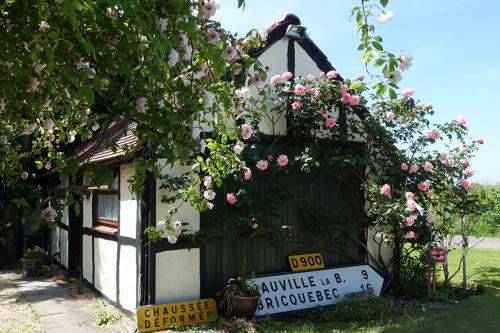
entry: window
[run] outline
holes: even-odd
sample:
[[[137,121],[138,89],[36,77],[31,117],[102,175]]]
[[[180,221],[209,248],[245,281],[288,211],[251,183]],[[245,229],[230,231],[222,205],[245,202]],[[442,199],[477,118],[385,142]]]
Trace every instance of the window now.
[[[119,219],[119,174],[116,170],[113,185],[112,183],[111,189],[108,185],[104,185],[96,187],[90,187],[93,191],[93,204],[94,226],[97,229],[106,232],[115,232],[118,227]]]

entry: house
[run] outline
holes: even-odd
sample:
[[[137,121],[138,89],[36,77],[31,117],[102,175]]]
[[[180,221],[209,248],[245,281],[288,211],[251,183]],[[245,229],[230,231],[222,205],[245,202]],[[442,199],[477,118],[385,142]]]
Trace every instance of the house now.
[[[223,287],[229,277],[239,273],[243,266],[259,274],[288,271],[287,255],[321,251],[327,266],[367,261],[367,251],[375,253],[374,237],[369,230],[360,233],[356,239],[346,239],[342,233],[321,233],[303,223],[305,211],[293,200],[281,202],[266,222],[285,236],[282,243],[263,238],[249,239],[237,233],[229,235],[218,235],[204,244],[194,244],[182,239],[174,245],[165,240],[157,243],[150,242],[144,234],[144,230],[162,220],[169,206],[162,201],[164,193],[160,182],[149,176],[144,183],[143,198],[135,198],[130,191],[128,181],[134,174],[133,158],[142,152],[139,146],[132,152],[125,151],[124,146],[133,146],[136,141],[133,122],[124,121],[112,125],[78,147],[75,153],[89,162],[101,165],[114,175],[114,183],[96,188],[88,175],[84,175],[83,182],[89,191],[81,198],[81,211],[78,215],[73,206],[65,208],[64,214],[51,232],[51,252],[65,268],[72,272],[80,272],[83,278],[104,296],[128,313],[132,313],[140,305],[188,300],[212,296]],[[250,51],[250,55],[259,59],[263,65],[270,67],[269,77],[288,71],[300,76],[333,70],[333,67],[325,55],[307,35],[297,38],[287,36],[289,26],[298,26],[302,23],[296,15],[289,14],[269,28],[265,46]],[[296,189],[294,193],[324,204],[325,209],[322,214],[346,221],[364,216],[364,193],[360,190],[348,195],[338,189],[343,185],[330,178],[327,167],[313,177],[290,173],[282,181]],[[175,215],[176,219],[189,222],[190,227],[196,230],[207,228],[225,215],[223,195],[218,195],[215,209],[201,214],[187,204],[181,205]],[[270,135],[280,135],[286,128],[286,119],[282,119],[273,124],[262,124],[263,131]],[[178,164],[162,169],[170,176],[177,176],[190,168]],[[364,146],[362,142],[352,137],[348,146],[354,149]],[[116,143],[117,150],[113,151],[100,143],[109,139]],[[259,185],[269,193],[274,189],[265,179],[261,179]],[[307,214],[319,213],[315,208],[309,207]],[[69,183],[67,178],[60,186],[63,190]],[[353,178],[352,188],[360,188]],[[280,148],[294,150],[294,145]],[[271,200],[262,195],[263,202]],[[390,251],[381,255],[390,255]]]

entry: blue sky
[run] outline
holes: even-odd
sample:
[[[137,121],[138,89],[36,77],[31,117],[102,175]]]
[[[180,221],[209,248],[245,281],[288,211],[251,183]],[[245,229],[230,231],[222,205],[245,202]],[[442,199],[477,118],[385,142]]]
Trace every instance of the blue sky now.
[[[468,121],[472,138],[483,137],[485,141],[472,165],[476,173],[474,181],[484,183],[500,183],[500,24],[496,15],[500,12],[500,0],[390,0],[388,8],[396,14],[392,20],[383,25],[377,24],[376,30],[383,36],[385,48],[394,52],[404,51],[414,57],[412,69],[404,73],[400,88],[416,88],[416,97],[426,102],[432,102],[436,111],[435,120],[441,122],[455,119],[457,115],[464,115]],[[360,2],[351,0],[246,0],[246,10],[237,9],[237,0],[220,0],[221,6],[215,17],[228,30],[242,34],[253,28],[261,29],[268,26],[288,13],[293,13],[299,16],[309,35],[328,57],[336,69],[345,77],[352,77],[363,72],[363,66],[359,58],[360,54],[357,50],[358,40],[355,23],[349,21],[351,8]]]

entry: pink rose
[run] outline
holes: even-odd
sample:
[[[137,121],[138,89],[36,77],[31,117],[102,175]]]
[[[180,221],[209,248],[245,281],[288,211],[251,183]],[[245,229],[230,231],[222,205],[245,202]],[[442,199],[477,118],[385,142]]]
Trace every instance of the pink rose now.
[[[302,95],[306,90],[305,86],[301,85],[302,84],[297,84],[295,87],[295,94],[300,95]]]
[[[327,72],[326,75],[328,79],[333,79],[337,77],[337,72],[335,70],[331,70]]]
[[[380,189],[380,194],[381,194],[390,198],[391,198],[391,188],[389,184],[387,184],[383,185]]]
[[[325,123],[327,127],[331,129],[332,128],[336,125],[336,119],[332,117],[328,117],[330,118],[327,118]]]
[[[268,154],[266,157],[267,160],[269,161],[273,161],[274,159],[274,158],[272,154]]]
[[[358,74],[356,77],[357,80],[362,81],[363,81],[365,77],[364,74]]]
[[[426,216],[426,221],[430,224],[434,222],[435,220],[435,214],[429,213]]]
[[[349,104],[353,106],[358,105],[360,101],[360,97],[357,95],[351,95],[350,98]]]
[[[480,145],[484,144],[484,139],[482,138],[478,138],[476,141],[477,144],[482,144]]]
[[[425,171],[430,172],[432,172],[434,167],[432,163],[430,161],[426,161],[428,162],[425,162],[423,167]]]
[[[388,113],[387,111],[384,117],[384,119],[386,122],[390,122],[394,119],[395,115],[394,113],[389,111]]]
[[[342,84],[340,87],[341,94],[343,95],[348,93],[348,86],[346,84]]]
[[[430,199],[431,199],[433,195],[433,191],[428,191],[426,194],[426,196]]]
[[[281,78],[287,81],[291,80],[293,78],[293,74],[290,72],[284,72],[281,76]]]
[[[248,139],[252,136],[252,130],[249,124],[244,124],[242,125],[241,126],[241,132],[243,139],[247,140]]]
[[[412,165],[410,169],[410,173],[416,173],[419,169],[418,165]]]
[[[405,225],[408,227],[410,227],[414,225],[416,218],[415,214],[410,216],[409,215],[406,219],[407,224]]]
[[[472,184],[469,180],[465,179],[464,180],[463,178],[459,180],[459,184],[465,189],[469,189],[470,188]]]
[[[281,75],[278,74],[273,76],[272,77],[270,81],[271,84],[274,85],[275,85],[281,82],[282,80],[282,79]]]
[[[445,161],[447,160],[447,154],[445,153],[441,153],[438,158],[440,159],[438,160]]]
[[[401,92],[401,94],[402,96],[409,97],[415,92],[415,89],[409,88],[405,89]]]
[[[264,160],[260,160],[256,163],[256,167],[260,170],[263,171],[267,169],[268,165],[268,162]]]
[[[405,198],[408,200],[410,200],[414,198],[414,193],[412,192],[406,192],[405,194]]]
[[[417,184],[418,189],[422,191],[424,191],[428,190],[430,186],[428,182],[421,182]]]
[[[416,202],[412,199],[408,200],[407,200],[405,204],[407,211],[412,212],[417,208],[417,206]]]
[[[235,204],[237,200],[236,196],[232,193],[228,193],[226,196],[226,200],[229,204],[233,205]]]
[[[315,80],[315,76],[311,74],[309,74],[306,79],[308,83],[309,82],[310,83],[314,81]]]
[[[470,161],[466,159],[461,159],[460,162],[463,166],[467,168],[468,167],[470,166]]]
[[[177,220],[173,222],[172,225],[174,229],[178,230],[182,228],[182,222],[181,222]]]
[[[325,113],[325,112],[324,108],[320,108],[322,109],[318,110],[318,112],[320,115],[324,115]]]
[[[174,244],[176,243],[178,239],[177,236],[173,235],[169,235],[167,236],[167,240],[170,244]]]
[[[407,163],[401,163],[401,170],[406,171],[410,168],[409,167]]]
[[[244,180],[248,180],[247,181],[251,179],[252,178],[252,174],[251,170],[247,168],[245,171],[243,176]]]
[[[237,52],[235,47],[231,45],[229,45],[223,52],[223,58],[227,61],[229,62],[235,59],[237,55]]]
[[[456,121],[458,124],[464,128],[467,128],[467,122],[464,116],[460,115],[458,117],[457,115]]]
[[[426,133],[427,137],[431,138],[432,139],[439,139],[441,137],[441,133],[437,130],[431,130]]]
[[[292,109],[299,109],[301,107],[301,103],[298,101],[294,101],[291,105]]]
[[[351,95],[348,93],[344,93],[346,94],[342,94],[341,99],[343,103],[350,104],[351,99]]]
[[[277,162],[280,167],[283,167],[287,165],[289,161],[287,156],[285,155],[279,155],[278,159],[277,157]]]
[[[257,223],[253,223],[253,225],[252,223],[250,227],[254,230],[258,228],[258,224]]]
[[[465,173],[468,177],[472,177],[474,174],[474,170],[470,169],[472,168],[467,168],[466,170],[465,168]]]
[[[413,239],[417,237],[416,236],[415,232],[411,231],[409,231],[409,232],[405,234],[405,238],[409,239]]]
[[[432,103],[425,103],[424,106],[425,109],[432,109],[433,106]]]

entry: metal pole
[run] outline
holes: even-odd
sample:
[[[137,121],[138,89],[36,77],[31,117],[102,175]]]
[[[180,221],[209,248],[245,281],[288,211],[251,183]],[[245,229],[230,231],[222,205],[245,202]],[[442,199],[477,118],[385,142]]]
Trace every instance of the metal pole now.
[[[467,237],[466,232],[466,219],[465,214],[461,216],[462,237],[462,245],[463,251],[462,255],[463,259],[463,289],[466,290],[467,288],[467,278],[466,257],[466,249],[468,245]]]

